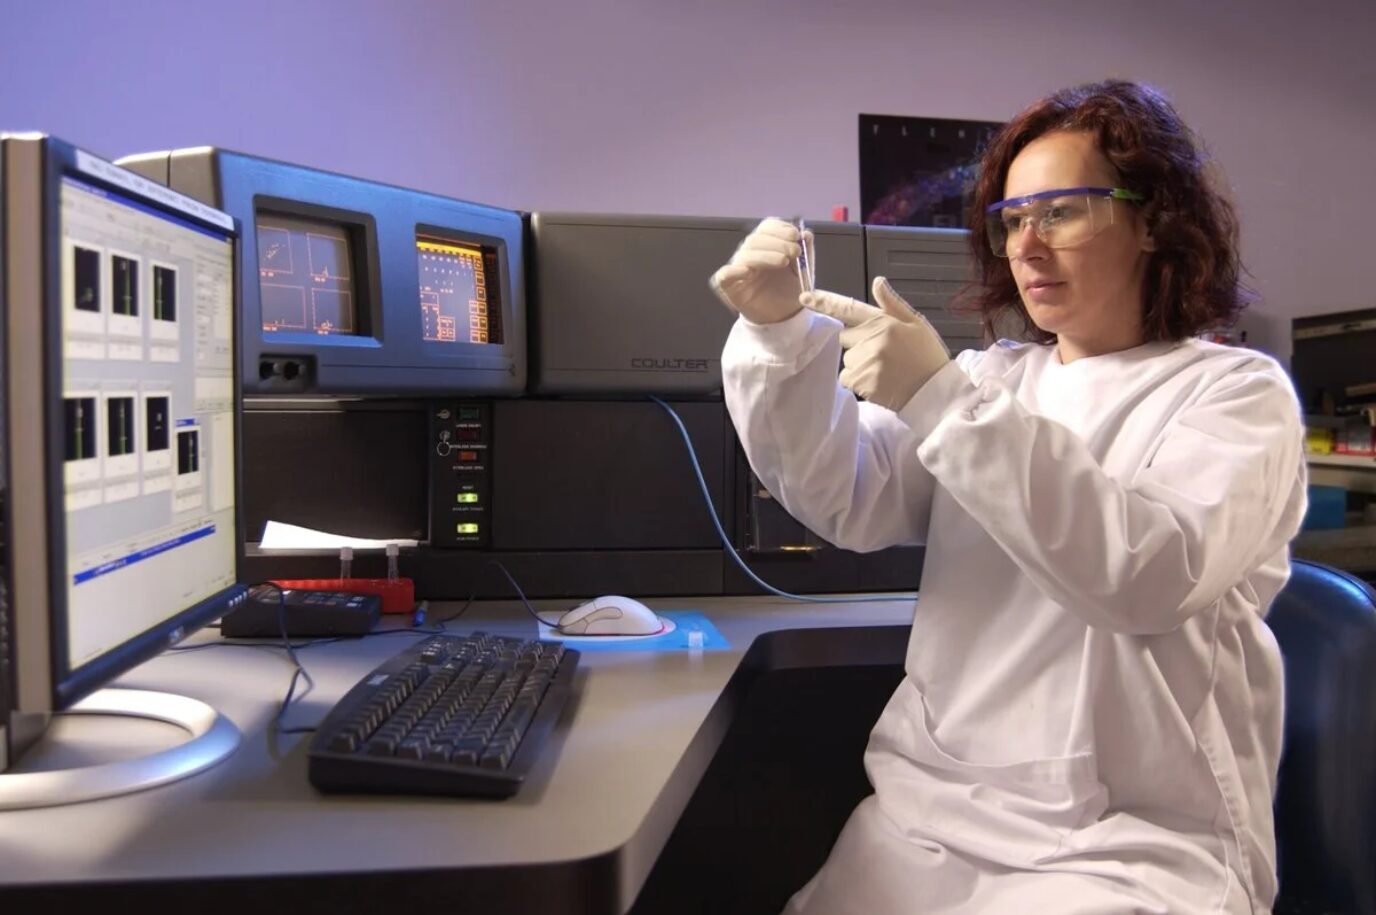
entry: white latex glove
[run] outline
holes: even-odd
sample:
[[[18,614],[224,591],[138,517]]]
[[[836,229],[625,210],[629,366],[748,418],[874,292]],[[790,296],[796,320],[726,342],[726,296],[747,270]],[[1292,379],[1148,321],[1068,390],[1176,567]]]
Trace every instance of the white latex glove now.
[[[834,293],[821,291],[800,295],[800,303],[811,310],[833,317],[847,326],[839,335],[844,352],[840,383],[867,401],[898,411],[907,404],[927,380],[950,361],[949,351],[942,339],[926,319],[897,294],[884,276],[875,278],[872,292],[880,308]]]
[[[745,238],[728,263],[715,272],[708,282],[714,292],[725,305],[755,324],[771,324],[785,320],[800,311],[799,295],[802,290],[795,263],[801,252],[800,244],[807,244],[811,263],[813,240],[811,231],[800,240],[797,226],[774,217],[765,219]]]

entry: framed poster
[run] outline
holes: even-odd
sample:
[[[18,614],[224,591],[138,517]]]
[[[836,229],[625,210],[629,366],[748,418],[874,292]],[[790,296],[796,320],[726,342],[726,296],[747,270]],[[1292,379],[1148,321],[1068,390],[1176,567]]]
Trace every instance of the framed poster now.
[[[866,224],[924,226],[950,228],[965,228],[979,159],[1002,122],[862,114],[859,118],[859,150],[862,221]]]

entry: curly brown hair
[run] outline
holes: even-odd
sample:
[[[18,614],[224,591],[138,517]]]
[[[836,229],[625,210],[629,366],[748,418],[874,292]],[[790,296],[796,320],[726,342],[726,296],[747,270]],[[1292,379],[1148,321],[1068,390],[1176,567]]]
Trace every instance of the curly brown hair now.
[[[1021,300],[1007,259],[994,256],[987,233],[985,207],[1002,199],[1010,163],[1032,140],[1056,130],[1085,131],[1094,135],[1097,147],[1117,170],[1123,186],[1147,196],[1141,207],[1156,247],[1147,264],[1142,306],[1144,342],[1181,339],[1212,328],[1232,325],[1254,296],[1240,281],[1242,270],[1238,250],[1238,224],[1232,204],[1212,185],[1206,155],[1169,101],[1155,88],[1131,81],[1111,80],[1061,90],[1027,108],[995,134],[983,156],[974,194],[970,241],[982,283],[971,288],[962,307],[979,313],[986,334],[992,338],[1007,315],[1021,319],[1025,338],[1040,343],[1052,343],[1057,337],[1035,326]]]

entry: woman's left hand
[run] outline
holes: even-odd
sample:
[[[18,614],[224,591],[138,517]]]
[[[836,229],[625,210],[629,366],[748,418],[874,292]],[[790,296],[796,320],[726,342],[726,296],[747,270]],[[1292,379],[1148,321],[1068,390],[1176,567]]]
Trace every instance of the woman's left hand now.
[[[848,297],[820,290],[802,294],[799,300],[804,307],[839,320],[846,326],[839,337],[845,352],[839,382],[864,399],[897,412],[908,403],[927,380],[950,361],[949,350],[936,330],[896,292],[884,277],[876,277],[872,289],[878,308]]]

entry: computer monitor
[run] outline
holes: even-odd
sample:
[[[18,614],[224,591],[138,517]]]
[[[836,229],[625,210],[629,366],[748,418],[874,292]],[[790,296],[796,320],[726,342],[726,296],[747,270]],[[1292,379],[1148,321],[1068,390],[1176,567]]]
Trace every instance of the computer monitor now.
[[[7,682],[0,722],[0,770],[15,767],[55,713],[65,710],[115,712],[170,721],[184,726],[194,738],[170,751],[84,770],[0,774],[0,808],[66,802],[145,787],[202,769],[237,745],[237,730],[211,709],[180,697],[122,690],[91,692],[242,601],[238,492],[239,404],[235,304],[238,235],[232,218],[53,138],[24,134],[0,139],[3,207],[3,398],[4,584],[8,617],[0,644]]]
[[[243,386],[248,395],[336,396],[341,395],[518,395],[526,386],[524,227],[520,213],[215,148],[206,147],[127,156],[118,164],[237,217],[244,233],[242,276]]]

